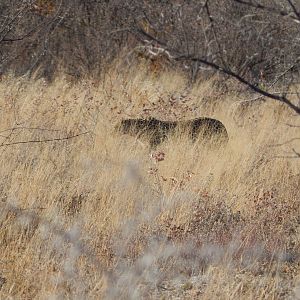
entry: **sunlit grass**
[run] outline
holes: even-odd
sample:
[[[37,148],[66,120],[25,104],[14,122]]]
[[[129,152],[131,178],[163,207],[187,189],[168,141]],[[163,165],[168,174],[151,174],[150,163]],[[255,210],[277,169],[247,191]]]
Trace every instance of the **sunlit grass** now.
[[[273,146],[299,136],[297,127],[286,126],[286,122],[297,124],[297,119],[282,106],[272,102],[257,104],[244,108],[240,103],[242,96],[231,92],[225,93],[213,88],[213,80],[198,85],[181,98],[186,82],[180,75],[169,72],[156,77],[147,76],[147,70],[134,69],[126,74],[112,70],[100,83],[87,80],[71,85],[62,77],[51,84],[23,79],[5,78],[0,84],[0,154],[1,165],[0,264],[0,298],[39,298],[56,297],[71,298],[109,298],[113,299],[178,297],[212,299],[247,299],[296,297],[299,247],[299,159],[287,158],[300,148],[299,140],[279,146]],[[226,126],[230,139],[227,145],[219,149],[206,148],[205,141],[191,142],[186,135],[173,135],[154,150],[143,140],[116,132],[115,125],[123,118],[152,116],[165,120],[185,120],[203,116],[217,118]],[[52,140],[56,141],[7,145],[18,142]],[[69,138],[84,132],[82,136]]]

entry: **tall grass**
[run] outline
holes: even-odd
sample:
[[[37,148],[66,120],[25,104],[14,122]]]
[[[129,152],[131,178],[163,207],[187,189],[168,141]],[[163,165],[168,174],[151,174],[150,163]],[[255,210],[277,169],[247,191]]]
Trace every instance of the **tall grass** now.
[[[62,298],[153,299],[157,298],[246,299],[273,299],[299,297],[299,204],[300,194],[299,159],[290,158],[300,146],[299,139],[276,147],[299,135],[299,129],[285,124],[299,124],[296,117],[279,104],[264,102],[247,105],[241,103],[244,96],[233,91],[220,92],[213,80],[195,86],[192,90],[186,91],[184,78],[171,72],[152,76],[142,69],[133,69],[124,74],[113,70],[100,82],[84,80],[79,84],[70,84],[62,77],[51,83],[6,77],[0,83],[0,158],[1,162],[0,203],[1,207],[0,222],[0,295],[2,299]],[[149,115],[168,120],[188,119],[201,116],[213,117],[222,121],[228,129],[230,140],[227,146],[217,150],[205,146],[205,140],[194,144],[184,135],[172,136],[155,150],[150,149],[147,142],[115,132],[115,125],[124,117],[145,117]]]

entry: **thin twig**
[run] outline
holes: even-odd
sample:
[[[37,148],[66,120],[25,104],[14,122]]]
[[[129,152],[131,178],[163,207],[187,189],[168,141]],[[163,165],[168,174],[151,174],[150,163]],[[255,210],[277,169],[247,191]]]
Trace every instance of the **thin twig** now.
[[[268,146],[270,147],[275,147],[285,145],[297,140],[300,140],[300,138],[293,138],[289,140],[282,143],[275,144],[271,145]]]
[[[294,13],[297,17],[300,22],[300,14],[297,9],[293,2],[291,0],[287,0],[291,7]]]
[[[4,144],[0,145],[0,147],[7,146],[22,144],[40,143],[52,142],[59,141],[69,140],[83,135],[91,133],[91,131],[87,131],[87,132],[80,133],[72,136],[69,136],[61,138],[46,139],[42,140],[36,140],[20,141],[9,143]]]
[[[284,125],[286,125],[293,128],[299,128],[300,126],[300,125],[296,125],[287,123]]]
[[[295,16],[291,14],[291,13],[284,10],[278,10],[272,7],[266,6],[261,4],[255,3],[250,2],[242,0],[234,0],[234,1],[243,5],[245,5],[259,9],[271,12],[282,16],[291,18],[292,20],[298,23],[299,21],[300,23],[300,19],[297,11],[294,10]],[[287,1],[291,2],[289,0]]]
[[[13,127],[11,128],[10,128],[0,131],[0,134],[8,131],[23,130],[23,129],[30,130],[38,130],[43,131],[58,132],[62,130],[56,129],[49,129],[45,128],[33,127]]]
[[[265,101],[264,96],[259,96],[254,98],[241,101],[238,101],[237,104],[240,105],[253,102],[258,101]]]
[[[300,153],[298,152],[293,148],[292,149],[292,150],[296,156],[300,158]]]
[[[276,159],[277,158],[282,159],[280,158],[289,159],[297,159],[300,157],[296,156],[286,156],[282,155],[280,156],[276,156],[272,157]]]

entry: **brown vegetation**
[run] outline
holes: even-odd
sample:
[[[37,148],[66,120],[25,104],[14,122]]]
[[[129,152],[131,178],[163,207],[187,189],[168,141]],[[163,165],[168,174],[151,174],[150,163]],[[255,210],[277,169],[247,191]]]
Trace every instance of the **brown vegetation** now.
[[[299,237],[300,193],[299,159],[294,159],[299,148],[299,139],[289,140],[297,136],[299,124],[295,116],[280,103],[259,102],[240,102],[239,86],[223,90],[213,78],[196,85],[185,95],[186,80],[178,73],[165,72],[153,77],[141,68],[133,68],[126,72],[110,70],[103,81],[82,80],[79,84],[70,84],[63,78],[58,78],[48,85],[42,80],[34,81],[3,76],[0,86],[1,127],[0,148],[1,155],[0,212],[0,297],[29,299],[49,297],[111,299],[150,298],[255,299],[299,298],[299,267],[300,241]],[[124,118],[146,118],[147,116],[175,120],[192,119],[200,116],[220,119],[229,132],[230,140],[227,146],[220,149],[207,149],[204,140],[194,145],[185,135],[174,135],[150,154],[133,138],[114,132],[115,125]]]
[[[300,299],[300,152],[299,136],[300,96],[299,90],[300,50],[299,38],[300,8],[296,0],[214,0],[194,1],[86,0],[0,0],[0,254],[0,299],[82,298],[131,299]],[[205,134],[198,136],[195,144],[191,138],[203,120],[217,124],[229,141],[221,147],[211,147],[216,141],[208,141]],[[147,129],[153,125],[155,148],[148,147],[135,135],[124,135],[115,130],[116,126],[137,133],[135,123]]]
[[[221,0],[189,1],[148,1],[132,0],[128,1],[108,0],[104,1],[88,0],[32,0],[28,1],[16,0],[10,1],[0,0],[0,9],[2,13],[0,17],[0,72],[13,72],[18,75],[29,74],[51,79],[62,70],[74,79],[81,78],[87,75],[96,78],[106,70],[107,63],[111,63],[124,50],[124,64],[131,62],[148,48],[157,54],[158,47],[163,46],[177,54],[205,59],[229,70],[233,71],[255,84],[261,84],[266,88],[275,81],[286,82],[297,80],[292,76],[298,75],[300,47],[299,42],[299,5],[290,0],[261,0],[259,5],[257,1]],[[192,81],[212,76],[216,71],[196,61],[186,60],[182,62],[170,61],[166,64],[185,71]],[[156,60],[155,67],[162,67]]]

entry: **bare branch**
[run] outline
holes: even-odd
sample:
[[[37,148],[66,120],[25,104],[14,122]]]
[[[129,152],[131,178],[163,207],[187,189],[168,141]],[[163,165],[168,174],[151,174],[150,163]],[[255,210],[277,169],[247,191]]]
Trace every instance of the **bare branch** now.
[[[300,128],[300,125],[296,125],[290,124],[287,123],[286,125],[293,128]]]
[[[297,10],[295,6],[292,1],[293,0],[287,0],[291,7],[295,15],[297,16],[298,20],[300,20],[300,14]]]
[[[272,7],[267,6],[257,3],[241,0],[232,0],[238,3],[252,7],[259,9],[268,11],[272,13],[274,13],[281,16],[285,16],[290,18],[294,20],[295,22],[299,23],[300,21],[299,14],[295,8],[294,11],[295,16],[291,14],[291,13],[284,10],[279,10]],[[288,0],[292,7],[295,7],[290,0]]]
[[[41,131],[58,132],[62,130],[56,129],[51,129],[36,127],[13,127],[11,128],[10,128],[0,131],[0,133],[3,133],[9,131],[22,130],[26,129],[24,130],[37,130]]]
[[[300,158],[300,153],[298,152],[293,148],[292,149],[292,150],[297,157]]]
[[[227,66],[223,58],[221,45],[220,44],[217,35],[215,27],[213,18],[210,12],[209,5],[209,0],[207,0],[204,5],[210,24],[214,38],[215,41],[217,45],[217,49],[219,57],[223,66],[226,67],[228,67]]]
[[[204,64],[209,66],[215,69],[236,79],[240,82],[247,86],[254,91],[260,94],[269,98],[286,104],[287,105],[298,114],[300,114],[300,107],[294,104],[288,99],[283,95],[277,95],[269,92],[257,86],[256,86],[244,78],[229,69],[226,69],[214,63],[201,58],[189,57],[183,55],[176,58],[175,59],[179,60],[183,59],[186,60],[197,61]]]
[[[91,131],[86,131],[88,132],[85,132],[74,135],[61,138],[56,138],[40,140],[36,140],[20,141],[9,143],[1,144],[0,147],[15,145],[23,144],[40,143],[52,142],[59,141],[63,141],[73,139],[77,137],[91,133]]]
[[[275,147],[285,145],[297,140],[300,140],[300,138],[293,138],[289,140],[282,143],[281,143],[270,145],[270,147]]]
[[[233,71],[228,68],[223,67],[215,63],[204,58],[200,58],[189,55],[183,54],[173,49],[168,48],[168,47],[165,43],[154,37],[151,34],[147,33],[142,29],[138,28],[138,32],[159,45],[160,48],[168,54],[168,57],[173,59],[177,61],[183,61],[198,62],[210,67],[222,73],[234,78],[241,83],[245,85],[255,92],[259,94],[269,98],[280,102],[285,104],[295,112],[300,115],[300,107],[291,102],[284,94],[271,93],[264,89],[252,83],[244,77],[241,76],[237,73]]]

